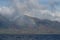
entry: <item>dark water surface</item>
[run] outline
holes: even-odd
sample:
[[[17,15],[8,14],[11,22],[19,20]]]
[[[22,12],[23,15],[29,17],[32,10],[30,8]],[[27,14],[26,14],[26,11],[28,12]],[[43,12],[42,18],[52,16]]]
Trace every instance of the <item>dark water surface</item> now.
[[[0,34],[0,40],[60,40],[60,34],[30,34],[32,35],[28,34],[22,35],[21,33],[20,35],[14,34],[15,35],[7,34]]]

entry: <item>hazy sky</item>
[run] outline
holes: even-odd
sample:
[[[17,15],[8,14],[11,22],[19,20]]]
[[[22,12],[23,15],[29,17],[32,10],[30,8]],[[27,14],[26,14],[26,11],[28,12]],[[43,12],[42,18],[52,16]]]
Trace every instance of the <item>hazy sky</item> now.
[[[17,14],[17,12],[21,15],[19,16],[24,15],[28,15],[33,17],[37,17],[43,19],[55,20],[60,21],[60,0],[0,0],[0,14],[6,15],[10,15],[10,16],[14,13],[16,12]]]

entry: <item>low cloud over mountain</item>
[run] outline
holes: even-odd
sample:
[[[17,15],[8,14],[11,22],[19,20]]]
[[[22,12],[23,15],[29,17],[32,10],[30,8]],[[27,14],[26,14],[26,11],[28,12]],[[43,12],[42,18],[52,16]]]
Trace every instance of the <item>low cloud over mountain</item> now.
[[[16,15],[14,16],[20,15],[18,16],[28,15],[34,17],[36,17],[40,19],[46,19],[55,21],[59,21],[60,23],[60,4],[59,6],[60,2],[59,0],[48,0],[50,1],[46,0],[45,1],[43,0],[11,0],[5,1],[7,0],[4,1],[0,0],[1,1],[3,2],[0,4],[1,5],[0,8],[0,13],[5,14],[3,15],[10,14],[6,16],[10,16],[11,18],[11,14],[15,15],[14,14]],[[14,13],[16,13],[18,14],[16,14]],[[3,5],[3,6],[2,7],[2,5]]]

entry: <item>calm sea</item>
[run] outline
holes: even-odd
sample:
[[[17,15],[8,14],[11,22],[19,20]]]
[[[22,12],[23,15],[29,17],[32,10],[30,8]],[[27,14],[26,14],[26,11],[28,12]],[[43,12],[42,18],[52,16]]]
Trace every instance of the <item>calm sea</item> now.
[[[15,34],[0,34],[0,40],[60,40],[60,34],[19,34],[21,35]]]

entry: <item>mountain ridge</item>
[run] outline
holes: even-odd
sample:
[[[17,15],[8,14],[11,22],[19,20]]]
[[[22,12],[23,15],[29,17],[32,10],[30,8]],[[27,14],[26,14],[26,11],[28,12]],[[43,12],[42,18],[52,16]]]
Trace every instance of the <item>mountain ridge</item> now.
[[[24,15],[24,17],[22,18],[22,21],[21,21],[20,17],[17,18],[15,21],[9,21],[9,19],[6,18],[6,19],[4,19],[4,17],[3,16],[0,16],[1,18],[0,18],[0,33],[12,33],[13,32],[13,33],[18,33],[19,32],[19,33],[26,33],[27,34],[27,33],[29,34],[30,32],[31,34],[35,34],[36,33],[36,34],[40,34],[40,33],[60,33],[60,29],[59,29],[60,28],[60,22],[57,22],[57,21],[51,21],[46,19],[45,20],[42,20],[34,17],[30,17],[30,16]],[[5,24],[4,22],[6,22]],[[3,27],[1,28],[1,26]],[[3,24],[2,23],[3,22]],[[20,22],[22,22],[20,23]],[[6,21],[5,20],[6,20]],[[8,20],[8,21],[7,20]],[[2,21],[2,22],[1,22]],[[2,25],[1,25],[2,24]],[[6,26],[6,27],[5,26]],[[57,27],[58,26],[58,27]]]

